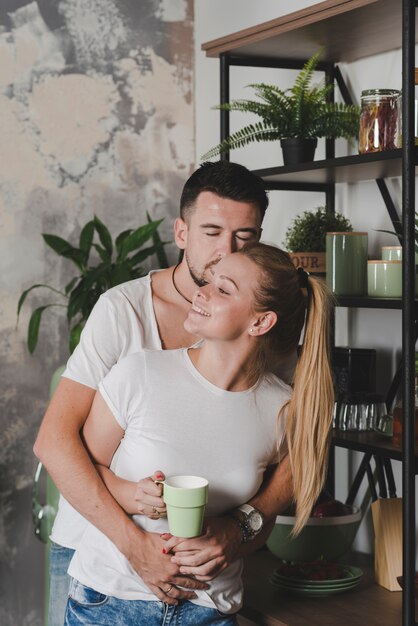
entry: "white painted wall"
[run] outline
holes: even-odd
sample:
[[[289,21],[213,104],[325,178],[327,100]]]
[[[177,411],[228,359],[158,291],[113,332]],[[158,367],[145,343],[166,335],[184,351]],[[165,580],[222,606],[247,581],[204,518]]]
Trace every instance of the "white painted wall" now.
[[[256,3],[251,0],[195,0],[195,35],[196,159],[198,164],[200,156],[219,141],[219,112],[210,109],[219,102],[219,60],[205,57],[201,49],[202,43],[306,7],[316,3],[305,0],[262,0]],[[337,315],[337,344],[378,349],[378,391],[385,393],[400,354],[401,338],[401,313],[395,311],[351,310],[338,310]],[[375,183],[371,181],[353,185],[344,184],[337,187],[336,208],[351,219],[355,230],[364,230],[369,232],[369,258],[380,258],[380,245],[397,245],[394,237],[377,233],[377,229],[392,229],[382,198]],[[354,97],[359,102],[361,90],[374,87],[401,88],[401,51],[397,50],[340,66]],[[264,223],[264,239],[281,245],[287,228],[293,217],[304,210],[313,208],[324,202],[324,194],[285,192],[270,192],[270,207]],[[290,71],[244,68],[231,68],[231,98],[249,97],[251,92],[244,87],[252,82],[279,82],[281,86],[291,85],[295,73]],[[273,144],[257,144],[232,152],[231,158],[252,169],[278,165],[282,162],[279,146]],[[361,456],[355,453],[337,450],[337,497],[344,498]],[[356,541],[357,550],[371,551],[373,547],[373,534],[370,515],[366,516]],[[399,210],[401,205],[400,180],[387,181]],[[239,112],[231,117],[231,131],[248,122]],[[358,151],[356,146],[350,148],[345,141],[338,141],[337,155]],[[399,495],[401,491],[401,469],[399,463],[393,462]],[[316,158],[323,156],[323,146],[319,146]],[[364,489],[359,498],[359,504],[365,494]]]

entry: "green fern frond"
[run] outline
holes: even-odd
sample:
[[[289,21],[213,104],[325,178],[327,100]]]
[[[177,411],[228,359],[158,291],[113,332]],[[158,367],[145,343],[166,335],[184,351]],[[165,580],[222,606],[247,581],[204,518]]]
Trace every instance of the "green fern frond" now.
[[[289,99],[287,94],[289,90],[283,90],[274,85],[268,85],[264,83],[254,83],[247,86],[254,89],[256,96],[268,103],[273,103],[284,98]]]
[[[248,113],[252,113],[258,115],[264,119],[270,119],[271,113],[271,106],[260,102],[248,100],[235,100],[230,103],[226,103],[213,107],[214,109],[223,110],[234,111],[238,111]]]
[[[291,90],[293,96],[297,99],[301,97],[305,93],[308,91],[313,77],[314,72],[318,64],[320,57],[322,53],[322,50],[320,50],[316,53],[308,60],[299,73]]]
[[[230,135],[229,137],[206,153],[200,159],[204,161],[210,159],[229,150],[243,147],[251,142],[270,141],[280,139],[280,135],[276,129],[263,123],[260,122],[255,124],[251,124]]]
[[[349,138],[357,134],[359,126],[359,113],[358,108],[353,105],[345,105],[341,103],[326,103],[313,123],[312,128],[316,136],[321,137],[334,137],[337,132],[339,137]]]

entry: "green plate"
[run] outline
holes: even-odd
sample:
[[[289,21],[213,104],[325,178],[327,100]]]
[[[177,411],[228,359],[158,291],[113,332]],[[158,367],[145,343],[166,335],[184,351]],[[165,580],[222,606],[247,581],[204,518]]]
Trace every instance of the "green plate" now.
[[[275,587],[283,591],[296,595],[308,597],[324,597],[339,594],[356,588],[360,582],[360,579],[348,582],[346,585],[334,587],[333,586],[325,587],[313,587],[309,585],[303,586],[295,586],[283,583],[272,578],[270,581]]]
[[[343,585],[334,585],[330,584],[326,585],[323,585],[319,587],[314,585],[308,584],[299,584],[297,585],[289,583],[285,581],[279,580],[272,577],[271,580],[272,584],[273,584],[291,589],[311,589],[315,590],[320,589],[338,589],[342,588],[343,589],[349,587],[356,586],[361,581],[357,580],[345,582],[347,583]]]
[[[275,580],[280,581],[293,586],[304,586],[309,585],[318,588],[331,585],[334,586],[344,585],[352,582],[359,581],[363,574],[363,571],[357,567],[346,565],[344,569],[347,575],[346,577],[337,579],[311,580],[287,576],[280,573],[280,569],[275,570],[272,576]]]

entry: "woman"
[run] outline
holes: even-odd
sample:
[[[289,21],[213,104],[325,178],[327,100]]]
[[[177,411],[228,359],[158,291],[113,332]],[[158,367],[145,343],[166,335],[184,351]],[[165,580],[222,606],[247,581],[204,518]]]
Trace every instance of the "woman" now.
[[[101,383],[83,432],[86,445],[112,494],[128,512],[136,512],[135,492],[138,477],[149,475],[156,466],[164,467],[165,474],[197,474],[209,479],[208,515],[224,515],[256,494],[267,466],[278,462],[288,451],[293,471],[297,519],[295,533],[303,526],[320,491],[325,475],[333,401],[332,383],[328,359],[329,300],[323,283],[295,270],[287,254],[271,246],[256,243],[224,258],[209,270],[208,284],[197,291],[185,325],[187,331],[205,339],[199,348],[134,354],[118,362]],[[74,578],[66,611],[66,626],[146,623],[150,626],[169,623],[229,626],[236,623],[234,615],[242,605],[241,561],[233,562],[191,600],[170,606],[158,601],[157,590],[149,589],[113,544],[93,526],[89,526],[70,566],[69,573]],[[294,351],[297,347],[306,315],[304,343],[295,374],[294,391],[270,373],[276,359]],[[167,532],[167,520],[136,515],[134,519],[146,532],[163,534]],[[182,550],[187,551],[187,540],[182,540]],[[175,598],[175,587],[169,591]]]

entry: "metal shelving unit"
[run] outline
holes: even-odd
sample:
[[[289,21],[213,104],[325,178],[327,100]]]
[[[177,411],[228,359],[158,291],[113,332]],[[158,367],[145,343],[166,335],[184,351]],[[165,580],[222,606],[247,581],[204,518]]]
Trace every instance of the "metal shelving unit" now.
[[[403,401],[405,416],[401,450],[375,435],[366,433],[335,433],[334,444],[346,448],[363,452],[366,458],[376,454],[385,459],[395,459],[402,462],[403,534],[403,570],[404,586],[402,605],[402,626],[413,626],[415,621],[415,475],[418,471],[418,458],[415,454],[414,416],[415,412],[414,384],[416,329],[418,314],[418,303],[415,299],[415,244],[414,240],[415,196],[415,179],[418,156],[414,135],[414,79],[417,8],[418,0],[326,0],[302,10],[209,42],[201,46],[207,55],[220,58],[221,102],[229,101],[229,72],[235,66],[275,67],[299,69],[308,58],[322,46],[325,52],[319,69],[325,72],[328,80],[336,81],[345,100],[349,102],[350,96],[336,63],[350,61],[402,47],[402,94],[403,144],[401,149],[382,153],[335,158],[334,142],[326,141],[326,159],[294,167],[272,167],[256,171],[264,180],[268,189],[325,192],[328,209],[334,210],[335,184],[346,182],[351,183],[375,179],[395,229],[399,232],[397,224],[399,217],[385,182],[385,178],[402,177],[402,192],[403,290],[402,300],[362,298],[340,298],[337,306],[402,310],[402,365],[397,375],[398,381],[402,371]],[[221,140],[229,134],[229,112],[221,111]]]

